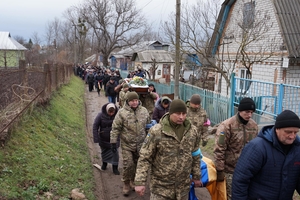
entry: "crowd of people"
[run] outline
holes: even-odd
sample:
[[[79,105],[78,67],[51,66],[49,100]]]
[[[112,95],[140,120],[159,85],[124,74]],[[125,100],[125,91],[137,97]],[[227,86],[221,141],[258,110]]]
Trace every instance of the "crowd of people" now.
[[[202,156],[200,148],[206,145],[208,141],[208,127],[210,123],[208,115],[201,105],[201,96],[197,94],[192,95],[189,100],[185,102],[179,99],[173,100],[166,96],[157,95],[154,84],[149,84],[147,93],[140,94],[130,90],[130,86],[123,81],[118,71],[88,69],[86,73],[86,80],[90,92],[97,84],[100,90],[104,87],[108,102],[101,109],[94,122],[93,129],[94,142],[99,144],[101,150],[102,170],[106,170],[109,162],[112,166],[113,173],[119,176],[119,148],[121,148],[123,163],[122,177],[123,185],[122,191],[125,196],[129,196],[132,190],[142,196],[145,192],[148,178],[150,175],[150,200],[188,200],[191,182],[195,187],[202,187],[200,161]],[[244,98],[239,102],[237,114],[219,124],[215,135],[214,156],[214,161],[216,172],[216,182],[224,182],[226,186],[226,199],[277,199],[281,200],[293,198],[294,191],[300,192],[300,139],[297,135],[300,127],[300,119],[293,111],[285,110],[277,116],[275,124],[264,127],[259,131],[258,124],[251,118],[256,109],[255,102],[250,98]],[[149,123],[152,127],[147,130]],[[82,77],[83,72],[77,74]],[[131,71],[128,76],[132,75]]]

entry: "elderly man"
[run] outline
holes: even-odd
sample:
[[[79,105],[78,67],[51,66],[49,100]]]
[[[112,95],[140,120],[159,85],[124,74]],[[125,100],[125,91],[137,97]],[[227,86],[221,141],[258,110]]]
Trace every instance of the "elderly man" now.
[[[216,133],[214,154],[215,158],[215,164],[217,172],[217,181],[222,182],[226,176],[226,181],[227,199],[230,200],[231,198],[231,186],[233,173],[238,159],[244,146],[251,140],[257,136],[258,131],[258,127],[255,121],[251,119],[252,115],[255,110],[255,105],[254,101],[250,98],[243,98],[240,102],[238,107],[238,111],[236,115],[222,122],[219,126]]]
[[[176,99],[170,105],[169,113],[163,116],[159,123],[151,128],[143,144],[138,162],[135,180],[135,191],[140,195],[144,195],[148,171],[150,170],[151,178],[150,189],[151,193],[150,200],[188,200],[189,197],[190,183],[194,182],[196,186],[201,186],[200,178],[201,174],[200,167],[200,148],[199,150],[200,135],[188,119],[186,119],[187,108],[185,104],[182,100]],[[192,179],[189,178],[191,174]]]
[[[275,125],[267,126],[262,128],[257,137],[247,144],[243,150],[234,171],[232,187],[232,199],[242,200],[243,199],[267,199],[288,200],[292,200],[294,191],[300,192],[300,183],[299,179],[300,175],[300,140],[297,134],[299,132],[300,124],[299,117],[293,112],[289,110],[285,110],[277,116]]]
[[[133,187],[133,183],[135,175],[136,167],[139,156],[139,152],[143,142],[146,136],[146,124],[150,123],[151,120],[147,109],[142,106],[137,93],[135,92],[127,92],[126,98],[126,102],[116,115],[113,122],[110,140],[112,147],[112,152],[117,152],[117,146],[116,144],[119,136],[121,140],[121,145],[123,161],[123,174],[122,181],[124,182],[123,191],[124,196],[128,196],[130,192],[130,188]]]

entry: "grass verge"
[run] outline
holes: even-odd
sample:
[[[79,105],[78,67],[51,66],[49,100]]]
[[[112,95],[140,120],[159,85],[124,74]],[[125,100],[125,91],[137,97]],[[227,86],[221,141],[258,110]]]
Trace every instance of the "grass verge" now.
[[[12,131],[10,139],[4,149],[0,150],[0,193],[3,199],[22,199],[26,200],[39,199],[69,199],[71,190],[78,187],[86,196],[90,200],[95,199],[93,192],[93,176],[91,163],[86,142],[85,125],[84,90],[84,85],[80,79],[73,76],[69,84],[62,87],[52,96],[49,105],[36,107],[32,113],[24,115],[18,126]]]

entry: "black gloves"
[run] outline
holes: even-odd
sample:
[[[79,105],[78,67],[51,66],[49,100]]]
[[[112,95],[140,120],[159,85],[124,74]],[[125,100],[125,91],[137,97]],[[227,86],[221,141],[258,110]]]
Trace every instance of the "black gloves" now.
[[[111,149],[113,153],[116,153],[117,151],[117,147],[116,143],[111,143]]]
[[[223,171],[217,171],[217,180],[215,181],[220,182],[224,181],[225,175]]]

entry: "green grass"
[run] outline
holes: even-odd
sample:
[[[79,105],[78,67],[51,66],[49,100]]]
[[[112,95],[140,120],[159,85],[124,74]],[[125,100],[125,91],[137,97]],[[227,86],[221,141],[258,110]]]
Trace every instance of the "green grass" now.
[[[70,191],[75,188],[80,188],[89,200],[95,199],[93,192],[93,179],[92,168],[86,142],[85,128],[84,85],[80,79],[76,77],[72,77],[69,84],[59,89],[51,98],[49,105],[36,107],[34,111],[23,116],[21,121],[12,132],[9,140],[4,148],[0,150],[0,193],[2,198],[11,199],[22,199],[26,200],[37,199],[47,199],[43,195],[47,192],[53,195],[50,199],[68,199],[70,195]]]

